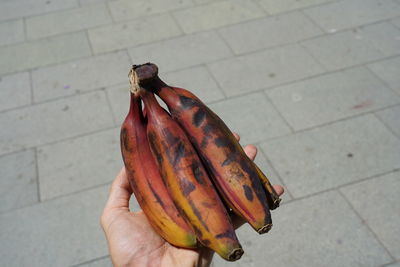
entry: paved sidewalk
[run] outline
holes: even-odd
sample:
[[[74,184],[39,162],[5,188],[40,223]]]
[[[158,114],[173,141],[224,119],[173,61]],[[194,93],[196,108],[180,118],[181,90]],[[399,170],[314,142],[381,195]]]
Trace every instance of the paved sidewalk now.
[[[106,243],[99,225],[99,217],[106,200],[110,183],[122,166],[119,148],[119,127],[128,109],[128,84],[127,75],[130,65],[151,61],[159,65],[162,78],[169,83],[192,90],[223,118],[232,129],[241,134],[243,144],[255,143],[259,149],[257,162],[275,183],[283,184],[286,189],[282,206],[273,212],[274,228],[269,234],[259,236],[246,225],[237,232],[246,253],[239,262],[227,263],[216,256],[212,266],[283,266],[400,266],[400,41],[400,0],[110,0],[0,0],[0,266],[111,266]],[[133,199],[133,210],[139,208]]]

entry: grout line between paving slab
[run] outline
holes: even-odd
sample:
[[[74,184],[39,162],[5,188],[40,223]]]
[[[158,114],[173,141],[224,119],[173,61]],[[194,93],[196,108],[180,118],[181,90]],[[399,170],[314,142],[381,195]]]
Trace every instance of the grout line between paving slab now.
[[[259,144],[255,145],[260,148],[257,150],[262,154],[271,168],[273,172],[277,175],[278,178],[280,183],[281,183],[284,188],[285,192],[283,193],[287,193],[289,195],[290,199],[294,199],[294,197],[288,188],[286,184],[283,180],[281,176],[277,170],[273,165],[269,158],[268,158],[266,153]]]
[[[187,35],[180,35],[166,38],[155,41],[123,48],[114,50],[97,53],[87,56],[83,56],[79,58],[71,59],[54,63],[46,64],[42,66],[38,66],[20,70],[6,73],[0,73],[0,76],[8,75],[20,72],[34,69],[41,68],[49,67],[79,60],[92,57],[93,56],[98,56],[110,53],[114,53],[123,50],[140,47],[148,45],[155,44],[175,39],[194,34],[199,34],[203,32],[210,32],[214,30],[228,26],[235,25],[234,23],[230,25],[226,25],[218,28],[195,32]],[[324,34],[315,36],[309,38],[301,39],[294,43],[285,43],[268,47],[258,49],[239,54],[233,56],[244,56],[249,55],[268,50],[276,49],[280,47],[292,44],[296,44],[298,45],[303,42],[325,36],[328,36]],[[77,31],[66,33],[59,34],[51,36],[36,40],[32,40],[25,42],[18,43],[4,46],[11,46],[40,40],[49,39],[63,35],[73,34],[79,32],[87,31],[90,29],[82,29]],[[215,60],[211,60],[205,64],[210,64],[220,62],[227,59],[233,58],[235,57],[228,57]],[[360,25],[363,27],[372,25],[381,22],[374,22],[368,24]],[[378,61],[382,59],[381,57],[380,59],[365,62],[362,64]],[[343,31],[348,31],[347,30],[341,30],[334,33],[335,34],[339,33]],[[384,58],[388,58],[398,55],[392,55]],[[182,70],[179,68],[173,71]],[[198,64],[194,64],[190,66],[200,65]],[[256,18],[255,20],[264,18]],[[96,27],[102,27],[103,25]],[[329,71],[335,71],[334,69]],[[90,39],[87,37],[89,40],[90,45]],[[112,23],[108,25],[113,25]],[[250,20],[245,22],[252,21]],[[360,64],[356,64],[356,66]]]
[[[399,263],[400,261],[396,261],[398,260],[394,261],[393,261],[389,263],[378,266],[379,267],[385,267],[389,266],[393,264]]]
[[[364,64],[367,71],[371,73],[372,77],[373,76],[380,81],[389,89],[397,95],[399,95],[400,97],[400,92],[399,92],[393,88],[383,79],[368,66],[374,64],[372,63],[367,63],[369,64]],[[386,60],[388,60],[400,58],[400,56],[394,56],[389,59]]]
[[[217,87],[221,93],[223,97],[224,98],[216,100],[214,101],[219,101],[226,100],[228,98],[226,94],[222,88],[220,83],[218,82],[216,78],[210,70],[207,65],[208,64],[204,64],[200,65],[203,66],[208,74],[209,74],[211,78],[215,83],[217,86]],[[209,101],[205,104],[208,105],[210,104],[210,101]]]
[[[109,3],[109,1],[107,1],[103,4],[105,4],[106,8],[111,19],[111,23],[112,21],[111,25],[112,24],[117,23],[114,18],[112,14],[111,9]]]
[[[30,104],[28,105],[23,105],[26,106],[30,106],[34,104],[34,96],[33,81],[33,77],[31,69],[30,71],[28,71],[29,78],[30,94],[31,92],[30,100]],[[14,107],[17,109],[21,108],[21,106],[17,106],[19,107]],[[4,110],[0,112],[1,115]],[[7,111],[6,109],[5,111]]]
[[[324,28],[323,29],[321,25],[320,25],[306,13],[304,9],[301,9],[299,12],[305,17],[315,26],[322,31],[323,34],[324,32],[326,36],[327,34],[327,33]]]
[[[177,18],[175,16],[173,11],[168,12],[165,14],[168,14],[172,19],[177,26],[182,35],[185,36],[186,34],[182,26],[179,22]]]
[[[116,118],[115,113],[112,107],[111,101],[109,97],[108,90],[107,91],[104,87],[104,93],[106,98],[106,102],[107,102],[109,109],[110,114],[111,112],[112,121],[113,119],[113,123],[115,126],[119,126],[118,125]]]
[[[368,223],[361,215],[347,198],[343,193],[342,191],[338,190],[337,191],[342,197],[349,206],[360,220],[370,232],[373,236],[384,249],[388,255],[389,255],[392,260],[396,260],[396,258],[392,255],[388,249],[380,239],[379,237],[373,230]]]
[[[289,123],[280,111],[272,100],[268,95],[265,90],[261,92],[266,98],[269,103],[272,107],[277,113],[278,115],[282,120],[288,127],[289,128],[291,133],[294,133],[295,131],[291,124]]]
[[[96,56],[95,55],[92,43],[89,37],[89,34],[88,29],[85,29],[84,31],[88,44],[91,54],[90,57]]]
[[[394,131],[390,125],[384,122],[378,114],[374,112],[374,116],[386,127],[388,131],[392,133],[396,138],[400,140],[400,136]]]
[[[105,255],[105,256],[98,257],[87,261],[82,262],[78,264],[72,265],[69,266],[71,267],[78,267],[86,264],[93,263],[100,260],[105,259],[109,257],[109,255]]]
[[[40,191],[41,193],[40,187],[39,170],[38,160],[38,156],[37,147],[34,147],[33,150],[34,154],[35,166],[36,177],[37,187],[37,193],[38,201],[40,204],[41,200],[41,196]]]

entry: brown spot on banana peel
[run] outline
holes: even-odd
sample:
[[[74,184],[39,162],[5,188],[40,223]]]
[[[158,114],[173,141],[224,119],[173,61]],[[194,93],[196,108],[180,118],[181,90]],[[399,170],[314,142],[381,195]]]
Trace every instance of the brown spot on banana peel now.
[[[247,185],[243,185],[243,189],[246,197],[249,201],[253,201],[254,198],[253,194],[253,190]]]
[[[183,194],[187,197],[189,196],[189,194],[195,190],[195,185],[191,182],[188,180],[184,178],[183,178],[180,183],[182,190]]]
[[[199,127],[204,120],[205,120],[206,116],[206,113],[201,109],[199,109],[194,113],[192,121],[195,126],[198,127]]]
[[[240,191],[242,195],[235,196],[232,193],[237,191],[234,186],[230,192],[226,192],[226,188],[232,187],[228,184],[223,186],[225,173],[229,170],[232,174],[236,173],[238,177],[245,177],[245,171],[235,171],[235,169],[240,169],[240,163],[235,163],[236,167],[225,169],[231,165],[221,166],[221,161],[216,162],[215,153],[219,153],[216,148],[224,151],[226,157],[234,151],[240,155],[239,158],[247,157],[241,147],[235,143],[233,135],[220,118],[211,111],[200,101],[194,98],[193,101],[189,101],[190,97],[186,96],[191,94],[177,88],[165,87],[159,88],[159,95],[167,104],[171,112],[176,115],[175,119],[181,124],[191,138],[192,143],[196,145],[203,160],[211,156],[211,160],[205,160],[206,166],[214,176],[218,176],[216,184],[218,188],[222,191],[225,198],[228,202],[237,203],[229,206],[237,212],[238,208],[243,216],[253,223],[253,227],[257,230],[268,224],[271,224],[270,215],[265,192],[257,176],[245,178],[250,180],[244,183],[254,190],[254,199],[257,199],[257,209],[260,214],[256,214],[253,207],[255,200],[251,202],[253,204],[244,204],[247,200],[240,185]],[[200,108],[207,112],[207,114],[200,128],[193,124],[193,114]],[[174,99],[179,98],[181,99],[184,94],[186,103],[190,103],[190,107],[196,106],[196,109],[184,109],[181,103],[177,105]],[[264,216],[269,219],[263,223]],[[257,216],[257,220],[251,215]],[[237,205],[235,209],[232,205]],[[213,166],[214,163],[219,165]],[[254,187],[258,182],[258,186]],[[243,203],[239,204],[244,199]]]
[[[204,179],[206,178],[204,176],[200,169],[199,162],[195,161],[192,161],[191,168],[194,176],[196,180],[200,184],[204,185],[205,183]]]

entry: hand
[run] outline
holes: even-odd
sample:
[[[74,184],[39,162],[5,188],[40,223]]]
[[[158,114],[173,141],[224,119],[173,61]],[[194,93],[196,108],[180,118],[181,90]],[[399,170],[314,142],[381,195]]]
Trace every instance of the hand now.
[[[122,169],[112,184],[108,200],[101,216],[101,225],[105,233],[107,239],[110,255],[114,266],[144,266],[177,267],[209,266],[213,255],[212,251],[206,248],[196,249],[189,249],[179,248],[169,244],[163,239],[153,230],[146,217],[142,211],[130,211],[129,206],[129,202],[132,192],[126,175],[125,168]],[[256,147],[252,145],[248,145],[244,149],[248,157],[254,160],[257,153]],[[245,222],[237,216],[232,215],[232,220],[236,229]],[[274,184],[274,188],[279,195],[283,194],[284,190],[282,186]],[[239,136],[235,134],[236,138],[239,140]]]

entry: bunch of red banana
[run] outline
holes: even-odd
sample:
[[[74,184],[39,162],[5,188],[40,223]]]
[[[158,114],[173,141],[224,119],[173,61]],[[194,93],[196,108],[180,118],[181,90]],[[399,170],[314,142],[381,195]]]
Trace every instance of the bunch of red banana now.
[[[168,242],[178,247],[193,248],[203,245],[213,250],[226,260],[234,261],[240,258],[243,251],[237,238],[227,208],[231,210],[244,219],[260,234],[268,232],[272,226],[270,210],[279,206],[280,199],[265,175],[246,154],[224,122],[193,94],[186,90],[166,85],[158,76],[158,69],[156,65],[149,63],[133,67],[129,74],[131,86],[131,99],[130,110],[121,128],[121,149],[130,184],[137,200],[155,231]],[[168,106],[169,113],[159,105],[153,93],[157,94]],[[140,106],[143,100],[145,109]]]

